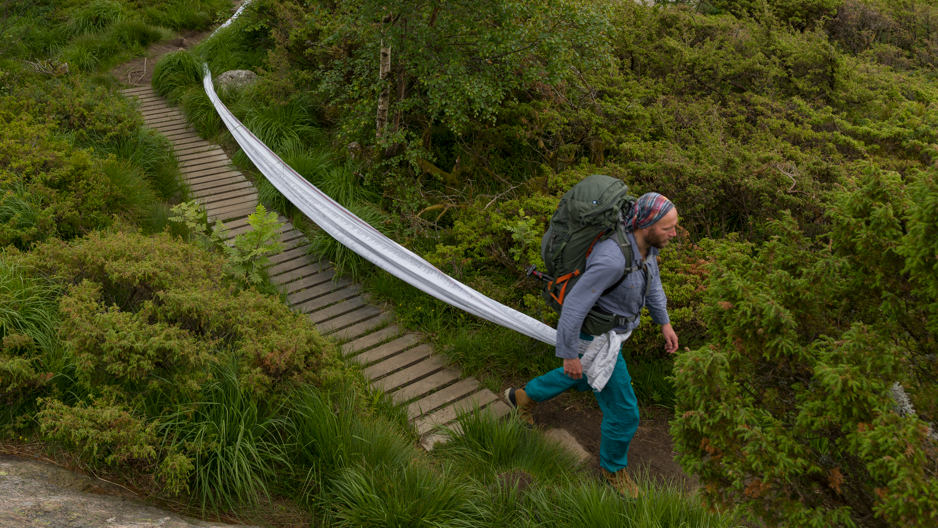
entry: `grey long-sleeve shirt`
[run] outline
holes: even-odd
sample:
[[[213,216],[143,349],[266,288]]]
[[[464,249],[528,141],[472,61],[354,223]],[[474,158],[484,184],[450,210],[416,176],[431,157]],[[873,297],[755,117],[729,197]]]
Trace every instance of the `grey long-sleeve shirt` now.
[[[660,325],[668,324],[667,299],[663,290],[657,261],[658,249],[649,247],[645,270],[640,269],[629,274],[618,287],[605,296],[601,293],[622,278],[625,266],[625,260],[614,237],[595,245],[586,262],[584,273],[566,296],[557,329],[556,356],[565,359],[578,358],[578,345],[580,330],[587,313],[595,305],[614,313],[631,318],[640,313],[643,305],[647,306],[653,321]],[[641,258],[633,234],[628,232],[627,236],[631,244],[634,262],[639,262]],[[622,334],[640,325],[640,317],[631,323],[615,329]],[[650,281],[647,298],[643,300],[646,272]]]

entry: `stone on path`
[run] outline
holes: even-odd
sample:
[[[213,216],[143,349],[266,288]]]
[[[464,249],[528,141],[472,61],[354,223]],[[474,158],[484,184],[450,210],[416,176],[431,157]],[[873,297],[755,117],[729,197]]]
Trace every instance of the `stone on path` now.
[[[81,527],[136,528],[164,528],[227,527],[232,525],[206,522],[186,517],[151,506],[120,487],[43,462],[0,454],[0,528],[77,528]]]
[[[254,72],[247,70],[230,70],[219,75],[213,82],[222,89],[241,89],[250,85],[256,81],[257,76]]]
[[[564,429],[552,429],[544,433],[547,437],[561,445],[577,457],[581,463],[589,460],[591,456],[578,442],[573,435]]]

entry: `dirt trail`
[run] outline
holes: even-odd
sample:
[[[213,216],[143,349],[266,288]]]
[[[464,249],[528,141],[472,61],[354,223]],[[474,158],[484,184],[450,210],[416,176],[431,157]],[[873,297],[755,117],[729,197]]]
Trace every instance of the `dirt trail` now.
[[[191,31],[183,31],[177,38],[157,43],[150,46],[145,55],[140,56],[126,63],[114,67],[110,72],[120,81],[132,87],[149,85],[151,81],[154,67],[158,60],[168,53],[188,49],[205,39],[212,31],[195,32]]]
[[[685,473],[675,459],[676,455],[669,431],[670,414],[667,410],[655,407],[647,407],[640,410],[640,426],[629,447],[629,473],[639,472],[647,474],[658,483],[674,482],[687,491],[692,491],[699,487],[698,479]],[[533,414],[537,427],[543,430],[556,429],[565,429],[575,437],[577,441],[591,456],[588,465],[599,476],[600,425],[602,420],[602,413],[594,403],[583,397],[574,397],[569,391],[552,400],[540,403],[535,407]],[[502,392],[509,386],[522,386],[526,380],[515,380],[502,387]]]

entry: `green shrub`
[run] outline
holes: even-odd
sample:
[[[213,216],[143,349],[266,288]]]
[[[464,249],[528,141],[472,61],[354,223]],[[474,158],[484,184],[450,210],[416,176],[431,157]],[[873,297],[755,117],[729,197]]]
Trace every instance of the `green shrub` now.
[[[155,425],[139,418],[123,403],[112,398],[94,400],[90,405],[81,402],[73,406],[68,406],[55,399],[41,400],[42,410],[37,417],[42,432],[47,438],[61,442],[80,451],[86,459],[97,463],[137,465],[146,468],[157,457]]]
[[[165,234],[148,237],[136,234],[118,232],[110,234],[93,233],[87,238],[71,244],[55,241],[36,248],[29,259],[40,271],[72,286],[60,303],[67,316],[62,326],[63,336],[79,362],[79,380],[90,389],[113,385],[141,398],[155,391],[181,395],[197,394],[207,364],[213,362],[219,353],[240,357],[239,383],[255,394],[283,394],[290,386],[325,379],[333,368],[331,348],[307,321],[274,298],[264,296],[253,290],[234,291],[224,273],[225,260],[195,246],[178,241]]]
[[[918,237],[934,223],[922,221],[932,213],[936,195],[932,170],[915,177],[916,201],[910,201],[907,186],[899,176],[870,165],[837,193],[827,213],[832,225],[829,242],[810,240],[788,218],[776,224],[777,236],[759,247],[732,245],[721,247],[710,277],[705,313],[712,344],[679,356],[675,371],[678,403],[672,429],[684,468],[701,476],[710,503],[739,504],[768,522],[812,527],[831,523],[849,526],[929,526],[935,522],[938,459],[928,423],[936,423],[935,345],[928,317],[938,301],[932,290],[912,287],[933,280],[934,266],[916,267],[925,255],[933,262],[935,247]],[[896,382],[906,389],[917,414],[894,398]]]

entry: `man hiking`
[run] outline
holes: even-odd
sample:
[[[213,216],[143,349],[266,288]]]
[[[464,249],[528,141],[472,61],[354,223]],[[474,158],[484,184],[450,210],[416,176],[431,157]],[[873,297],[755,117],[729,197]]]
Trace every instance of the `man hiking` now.
[[[581,332],[587,313],[592,309],[625,316],[627,321],[613,330],[618,334],[628,334],[641,323],[639,316],[643,306],[647,307],[654,322],[662,327],[666,352],[673,353],[678,349],[678,338],[670,325],[657,262],[658,250],[665,247],[676,234],[678,215],[674,205],[665,197],[656,193],[647,193],[639,198],[630,209],[623,211],[622,222],[632,253],[632,261],[639,264],[623,278],[627,262],[614,235],[595,244],[586,259],[585,270],[565,297],[557,328],[556,356],[563,359],[563,366],[529,381],[524,388],[508,388],[506,398],[526,422],[533,425],[532,410],[537,402],[548,400],[572,388],[582,391],[593,389],[584,374],[578,350],[579,340],[592,341],[595,337]],[[641,492],[625,471],[628,449],[639,423],[639,410],[628,370],[620,349],[610,361],[614,361],[614,368],[601,391],[594,393],[602,411],[600,463],[604,475],[610,484],[625,497],[637,498]]]

